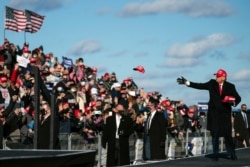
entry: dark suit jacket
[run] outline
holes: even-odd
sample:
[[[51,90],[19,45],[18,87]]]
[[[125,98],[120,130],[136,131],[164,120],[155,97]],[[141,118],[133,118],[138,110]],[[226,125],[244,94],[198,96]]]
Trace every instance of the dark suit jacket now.
[[[129,137],[133,132],[133,123],[132,119],[128,116],[122,115],[120,122],[120,124],[118,130],[119,137],[120,155],[120,165],[129,165],[130,163],[129,144]],[[102,147],[106,149],[106,144],[108,144],[107,153],[107,167],[114,166],[115,166],[115,150],[116,130],[116,117],[114,112],[112,115],[113,116],[109,116],[106,121],[103,132],[102,137]]]
[[[51,116],[49,116],[42,122],[44,123],[40,123],[39,126],[38,143],[38,149],[50,149],[50,128]],[[59,138],[59,121],[57,117],[55,117],[55,125],[54,130],[56,141],[55,140],[55,145],[54,149],[60,149]]]
[[[237,133],[241,134],[238,137],[238,138],[243,140],[244,139],[248,138],[249,141],[249,134],[246,133],[249,133],[245,126],[245,122],[241,113],[242,112],[238,113],[235,116],[234,122],[234,126],[235,134]],[[250,129],[250,118],[248,113],[247,115],[248,122],[248,126]]]
[[[220,136],[230,135],[232,132],[231,114],[232,110],[231,106],[234,104],[230,103],[226,103],[222,102],[225,96],[234,96],[236,100],[234,105],[236,106],[240,103],[241,99],[241,98],[236,90],[235,86],[231,83],[225,81],[223,85],[222,93],[220,96],[219,90],[219,86],[216,80],[212,79],[211,80],[205,83],[198,83],[190,82],[189,88],[190,87],[203,90],[208,90],[209,94],[208,110],[207,115],[207,129],[210,130],[211,134],[214,135],[214,132],[218,131]]]
[[[151,160],[157,160],[164,159],[166,158],[165,149],[166,131],[167,131],[166,124],[167,126],[166,120],[163,113],[161,112],[156,111],[156,112],[153,118],[152,117],[150,128],[148,134],[150,138],[150,146]],[[144,145],[143,153],[143,157],[145,160],[145,147]],[[144,134],[147,135],[147,133],[145,130]],[[144,144],[146,143],[144,137]],[[147,124],[148,120],[147,120],[145,125]],[[145,129],[146,131],[146,128]]]

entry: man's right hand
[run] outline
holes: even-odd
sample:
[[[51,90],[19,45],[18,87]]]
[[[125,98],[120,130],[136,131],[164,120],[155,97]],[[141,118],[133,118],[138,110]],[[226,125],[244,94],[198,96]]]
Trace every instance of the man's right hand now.
[[[187,81],[182,75],[181,77],[177,78],[177,83],[180,84],[186,84],[186,80]]]

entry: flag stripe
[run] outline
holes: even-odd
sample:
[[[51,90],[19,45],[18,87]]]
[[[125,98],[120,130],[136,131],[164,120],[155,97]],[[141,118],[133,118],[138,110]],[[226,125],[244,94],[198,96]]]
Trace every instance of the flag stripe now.
[[[45,16],[41,16],[34,12],[27,10],[25,10],[25,12],[27,19],[26,27],[25,31],[28,32],[29,32],[33,33],[38,31],[41,27],[43,23],[44,17]]]
[[[5,29],[16,31],[23,31],[26,27],[26,16],[24,12],[24,11],[19,10],[11,8],[6,6],[6,10],[5,25]]]

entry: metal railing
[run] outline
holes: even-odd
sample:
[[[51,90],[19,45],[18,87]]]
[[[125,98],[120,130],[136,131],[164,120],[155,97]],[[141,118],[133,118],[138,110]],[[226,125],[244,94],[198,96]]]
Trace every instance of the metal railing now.
[[[166,136],[166,145],[165,149],[166,155],[168,159],[172,159],[181,158],[189,156],[193,156],[210,153],[212,152],[212,144],[211,139],[210,132],[202,128],[198,134],[189,132],[183,133],[183,136],[180,138],[174,138],[169,135]],[[59,136],[61,148],[63,150],[97,150],[96,161],[97,167],[105,166],[106,159],[106,154],[105,150],[102,150],[101,143],[101,134],[97,134],[95,138],[93,143],[88,143],[83,136],[78,133],[61,133]],[[130,136],[129,142],[130,146],[130,155],[131,163],[142,160],[142,151],[143,141],[137,138],[135,133]],[[19,142],[20,136],[10,136],[10,138],[4,140],[3,145],[3,150],[18,149],[33,149],[33,144],[23,144]],[[220,152],[225,151],[225,147],[223,138],[220,138]]]

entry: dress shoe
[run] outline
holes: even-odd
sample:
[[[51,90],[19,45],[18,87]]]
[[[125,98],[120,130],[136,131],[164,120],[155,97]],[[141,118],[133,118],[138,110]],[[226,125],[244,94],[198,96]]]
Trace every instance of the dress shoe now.
[[[212,157],[212,161],[218,161],[220,159],[216,156],[214,157]]]
[[[237,160],[237,156],[234,154],[230,156],[230,159],[233,160]]]

